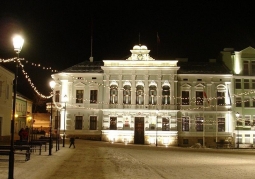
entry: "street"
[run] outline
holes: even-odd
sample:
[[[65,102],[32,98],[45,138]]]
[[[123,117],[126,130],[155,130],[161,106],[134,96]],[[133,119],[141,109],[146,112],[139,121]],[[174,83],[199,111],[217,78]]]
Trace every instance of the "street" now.
[[[112,144],[98,141],[76,140],[76,148],[69,148],[69,142],[67,142],[65,148],[61,147],[59,151],[53,151],[52,156],[48,156],[46,151],[41,154],[43,155],[31,154],[31,160],[26,162],[20,161],[25,157],[21,156],[15,157],[15,170],[14,174],[15,178],[33,179],[37,178],[46,179],[50,178],[59,179],[71,179],[75,178],[80,179],[94,178],[103,179],[113,179],[118,178],[127,179],[131,178],[142,179],[151,179],[159,178],[171,179],[169,178],[179,179],[192,178],[197,179],[208,178],[212,179],[225,178],[234,178],[251,179],[255,177],[254,165],[255,157],[255,150],[251,149],[200,149],[172,147],[159,147],[144,145],[136,145]],[[8,162],[1,160],[0,165],[1,169],[0,178],[7,178],[8,174]]]

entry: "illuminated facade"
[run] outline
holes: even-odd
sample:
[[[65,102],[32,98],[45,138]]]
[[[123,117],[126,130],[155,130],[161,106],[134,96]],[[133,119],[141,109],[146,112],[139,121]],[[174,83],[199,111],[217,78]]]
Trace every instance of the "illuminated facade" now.
[[[136,45],[131,51],[130,57],[125,60],[113,60],[93,61],[92,56],[89,61],[80,63],[58,73],[51,75],[56,83],[53,99],[54,113],[54,120],[53,124],[58,125],[57,119],[60,119],[60,129],[62,134],[65,132],[67,136],[74,136],[86,139],[99,139],[104,141],[143,144],[183,146],[189,146],[199,143],[208,147],[215,147],[217,142],[223,140],[233,143],[234,119],[232,110],[233,100],[231,96],[233,93],[233,76],[229,69],[223,63],[219,63],[214,60],[204,63],[194,63],[186,62],[182,59],[176,60],[156,60],[149,56],[149,51],[146,46]]]
[[[0,67],[0,110],[0,140],[6,140],[10,138],[10,128],[11,122],[12,104],[12,85],[14,77],[14,74],[1,66]]]
[[[232,49],[225,49],[221,52],[224,63],[233,71],[234,93],[233,100],[233,111],[234,127],[235,127],[233,132],[234,134],[235,143],[238,144],[240,148],[247,147],[252,147],[255,143],[255,114],[254,110],[255,106],[255,63],[255,49],[251,47],[247,47],[247,48],[241,51],[235,51]],[[234,115],[239,112],[239,116]]]

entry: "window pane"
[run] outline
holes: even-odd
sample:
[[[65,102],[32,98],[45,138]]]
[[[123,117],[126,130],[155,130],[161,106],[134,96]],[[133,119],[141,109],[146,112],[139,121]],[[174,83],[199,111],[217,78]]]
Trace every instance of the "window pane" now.
[[[225,94],[226,93],[222,92],[217,91],[217,104],[220,105],[225,105]]]
[[[163,118],[162,121],[162,131],[169,131],[169,118]]]
[[[149,89],[149,104],[155,105],[157,102],[157,91],[156,86],[150,86]]]
[[[245,98],[244,101],[244,106],[246,107],[250,107],[250,102],[249,98]]]
[[[123,95],[123,103],[126,104],[131,104],[131,86],[127,85],[124,86]]]
[[[237,89],[241,89],[241,79],[236,79],[235,82],[235,88]]]
[[[244,79],[244,89],[249,89],[249,80],[248,79]]]
[[[97,130],[97,116],[90,116],[90,130]]]
[[[225,132],[225,118],[218,118],[218,132]]]
[[[164,104],[165,105],[170,104],[170,87],[168,86],[163,86],[162,93],[162,104]]]
[[[75,130],[82,130],[82,116],[76,116],[75,123]]]
[[[138,85],[136,89],[136,104],[140,104],[140,105],[144,104],[144,87],[142,85]]]
[[[97,92],[99,91],[95,90],[90,90],[90,103],[97,103]]]
[[[114,104],[118,103],[118,86],[116,85],[112,85],[110,88],[110,104]]]
[[[203,91],[196,91],[196,105],[203,105]]]
[[[197,117],[196,120],[196,131],[203,131],[203,117]]]
[[[242,107],[242,102],[240,97],[237,97],[236,100],[236,107]]]
[[[189,91],[182,91],[182,105],[189,105]]]
[[[248,61],[244,61],[243,64],[243,75],[249,75],[249,65]]]
[[[189,131],[189,118],[187,117],[182,117],[182,131]]]
[[[110,130],[117,130],[117,117],[110,117]]]
[[[83,103],[83,90],[76,90],[76,103]]]

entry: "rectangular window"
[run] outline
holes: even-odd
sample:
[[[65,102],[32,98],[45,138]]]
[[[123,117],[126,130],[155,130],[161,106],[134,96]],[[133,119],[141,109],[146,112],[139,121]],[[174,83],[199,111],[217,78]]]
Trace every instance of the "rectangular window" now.
[[[245,126],[251,126],[250,116],[245,116]]]
[[[253,96],[252,101],[252,107],[255,107],[255,98]]]
[[[244,89],[249,89],[249,79],[244,79]]]
[[[81,116],[76,116],[75,119],[75,130],[82,130],[82,123],[83,117]]]
[[[189,140],[187,139],[183,139],[183,144],[186,145],[184,144],[189,144]]]
[[[0,81],[0,98],[2,95],[2,91],[3,93],[2,89],[3,83],[4,82]]]
[[[217,104],[220,105],[225,105],[225,92],[221,91],[217,91]]]
[[[97,97],[98,91],[96,90],[90,90],[90,103],[97,103]]]
[[[244,101],[244,107],[250,107],[250,99],[249,98],[245,98]]]
[[[253,77],[255,74],[255,61],[252,61],[251,64],[251,71]]]
[[[196,105],[203,105],[203,91],[196,91]]]
[[[242,104],[241,97],[236,97],[236,107],[242,107]]]
[[[225,118],[218,118],[218,132],[225,132]]]
[[[243,75],[249,75],[249,62],[247,61],[243,61]]]
[[[182,105],[189,105],[189,91],[182,91]]]
[[[163,117],[162,120],[162,131],[169,131],[169,118],[167,118]]]
[[[182,131],[189,131],[189,118],[187,117],[182,117]]]
[[[110,130],[117,130],[117,117],[110,117]]]
[[[252,80],[252,89],[255,89],[255,80]]]
[[[60,102],[60,91],[58,89],[55,93],[55,102]]]
[[[90,130],[97,130],[97,116],[90,116]]]
[[[235,79],[235,88],[237,89],[241,89],[241,79]]]
[[[203,131],[203,124],[204,120],[203,122],[203,117],[196,117],[196,131]]]
[[[76,90],[76,103],[83,103],[83,90]]]

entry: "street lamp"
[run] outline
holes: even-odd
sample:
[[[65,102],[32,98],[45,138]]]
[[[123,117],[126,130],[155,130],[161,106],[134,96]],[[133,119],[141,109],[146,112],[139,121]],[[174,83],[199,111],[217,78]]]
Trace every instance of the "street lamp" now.
[[[158,131],[157,127],[158,121],[158,113],[159,111],[157,109],[156,114],[156,148],[158,145],[157,132]]]
[[[21,51],[22,47],[24,43],[24,39],[20,36],[16,36],[13,38],[13,42],[14,50],[15,51],[17,55],[16,66],[15,77],[13,85],[14,85],[13,88],[14,92],[13,93],[13,107],[12,111],[11,128],[11,146],[9,158],[9,170],[8,177],[9,179],[13,179],[14,173],[14,126],[15,114],[16,108],[15,110],[16,105],[16,101],[17,87],[18,69],[19,65],[19,54]]]
[[[63,147],[65,147],[65,124],[66,120],[65,122],[66,112],[66,105],[67,99],[67,95],[64,95],[63,100],[65,102],[64,113],[64,127],[63,140]]]
[[[50,134],[49,149],[49,155],[52,155],[52,110],[53,96],[53,91],[56,83],[54,82],[56,81],[51,81],[49,84],[51,88],[52,92],[51,91],[52,95],[51,93],[52,97],[51,102],[51,109],[50,124]]]
[[[236,122],[237,134],[237,138],[236,136],[237,140],[237,148],[239,148],[239,129],[238,124],[239,126],[238,122],[240,115],[238,111],[236,114]]]

